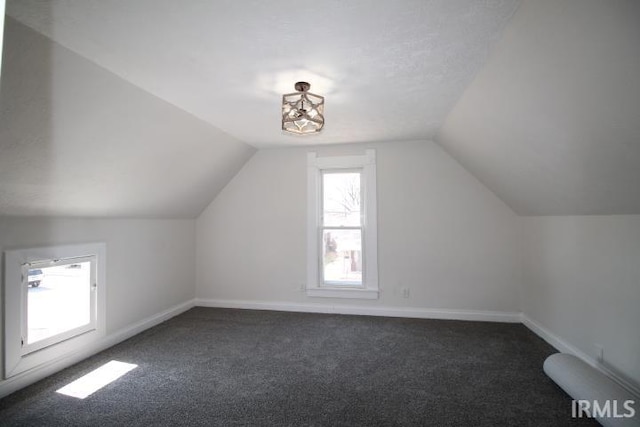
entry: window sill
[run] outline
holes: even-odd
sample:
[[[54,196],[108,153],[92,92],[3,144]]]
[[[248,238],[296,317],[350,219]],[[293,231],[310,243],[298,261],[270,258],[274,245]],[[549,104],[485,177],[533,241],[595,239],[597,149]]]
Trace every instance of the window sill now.
[[[378,290],[366,289],[342,288],[307,288],[307,296],[312,297],[337,298],[362,299],[378,299],[379,292]]]

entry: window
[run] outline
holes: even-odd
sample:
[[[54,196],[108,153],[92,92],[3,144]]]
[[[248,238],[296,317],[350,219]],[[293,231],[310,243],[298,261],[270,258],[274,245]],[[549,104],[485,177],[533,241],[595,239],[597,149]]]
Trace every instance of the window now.
[[[312,296],[374,299],[378,297],[377,263],[375,150],[367,150],[364,156],[317,157],[316,153],[308,153],[308,272],[307,295]]]
[[[92,256],[57,260],[45,260],[22,264],[22,293],[23,309],[21,313],[22,335],[21,333],[22,354],[28,354],[61,341],[95,329],[96,321],[96,301],[94,289],[96,272],[96,257]]]
[[[362,279],[363,254],[362,247],[362,199],[361,186],[362,170],[347,171],[323,170],[321,186],[322,194],[321,224],[322,248],[321,284],[325,285],[346,286],[362,286]]]
[[[98,286],[104,283],[104,244],[91,244],[10,251],[6,251],[6,263],[5,284],[6,288],[5,309],[6,316],[5,331],[5,376],[9,377],[47,362],[79,348],[104,335],[104,290]]]

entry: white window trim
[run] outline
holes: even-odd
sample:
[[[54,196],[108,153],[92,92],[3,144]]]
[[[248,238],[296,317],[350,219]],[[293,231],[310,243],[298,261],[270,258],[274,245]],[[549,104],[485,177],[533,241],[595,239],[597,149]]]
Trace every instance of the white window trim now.
[[[4,309],[5,315],[4,330],[4,346],[5,350],[4,367],[4,378],[9,378],[18,374],[49,363],[67,355],[81,350],[88,345],[97,341],[105,336],[106,284],[106,245],[102,243],[85,244],[47,247],[5,251],[5,290]],[[94,307],[96,311],[95,324],[83,331],[73,331],[79,334],[42,348],[37,348],[33,345],[25,349],[22,344],[23,312],[25,305],[23,299],[23,288],[27,279],[23,277],[24,264],[37,263],[44,260],[59,260],[62,265],[66,264],[67,259],[75,258],[74,262],[85,257],[95,257],[96,269],[94,286],[95,301]]]
[[[377,259],[377,214],[376,161],[375,149],[367,149],[364,155],[338,156],[332,157],[318,157],[316,152],[309,152],[307,156],[307,204],[308,208],[307,237],[307,283],[306,288],[307,296],[314,297],[343,298],[377,299],[379,295]],[[362,169],[362,181],[364,192],[363,248],[365,255],[365,261],[363,275],[363,285],[356,287],[326,285],[320,282],[320,271],[319,267],[320,253],[319,231],[322,219],[321,206],[322,191],[321,186],[321,175],[323,170],[354,169]]]
[[[92,288],[90,294],[90,323],[47,338],[31,343],[25,342],[22,346],[21,352],[22,356],[34,352],[90,331],[95,330],[96,326],[96,317],[97,301],[95,289],[95,285],[97,281],[97,257],[94,255],[52,260],[39,261],[22,264],[22,304],[23,312],[27,312],[28,274],[29,270],[34,269],[41,269],[54,266],[59,267],[88,262],[92,263],[89,281]],[[28,340],[28,327],[25,316],[21,316],[22,320],[22,332],[21,337],[26,341]]]

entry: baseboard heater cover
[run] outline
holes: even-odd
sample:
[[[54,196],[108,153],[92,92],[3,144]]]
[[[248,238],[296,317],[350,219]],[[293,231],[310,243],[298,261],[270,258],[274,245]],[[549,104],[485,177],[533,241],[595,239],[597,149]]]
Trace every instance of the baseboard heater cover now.
[[[574,399],[571,410],[573,416],[587,417],[587,413],[592,416],[605,427],[640,427],[640,403],[638,397],[605,375],[575,356],[562,353],[557,353],[548,357],[545,361],[543,367],[546,374]],[[588,411],[582,411],[581,408]]]

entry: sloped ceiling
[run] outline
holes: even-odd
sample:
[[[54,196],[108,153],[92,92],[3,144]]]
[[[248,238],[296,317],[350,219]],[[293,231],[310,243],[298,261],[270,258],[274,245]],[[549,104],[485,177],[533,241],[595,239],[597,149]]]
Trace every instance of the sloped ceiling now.
[[[178,1],[174,0],[84,0],[66,1],[14,0],[7,3],[7,14],[130,82],[204,120],[233,136],[256,147],[309,144],[431,139],[448,113],[485,60],[491,47],[516,9],[520,0],[325,0],[321,1],[265,0]],[[283,93],[293,92],[293,85],[298,79],[311,82],[311,91],[326,96],[326,126],[322,133],[302,141],[300,137],[285,135],[280,130],[280,101]]]
[[[6,27],[0,99],[0,215],[135,217],[196,217],[210,202],[253,153],[255,149],[222,132],[211,125],[146,92],[8,17]]]
[[[80,84],[74,95],[61,93],[77,83],[60,59],[48,88],[46,65],[34,53],[14,77],[35,115],[41,114],[38,97],[52,89],[49,101],[68,123],[78,123],[78,130],[64,131],[36,120],[5,131],[13,107],[3,106],[0,178],[14,186],[2,187],[0,196],[14,200],[12,194],[27,190],[38,202],[45,193],[56,200],[61,193],[58,182],[76,183],[71,176],[90,176],[103,195],[128,185],[135,189],[104,200],[88,198],[89,188],[74,193],[68,211],[131,214],[192,215],[210,200],[252,152],[241,140],[258,148],[289,145],[434,139],[520,215],[640,214],[640,2],[633,0],[447,0],[369,0],[306,2],[289,0],[257,1],[84,0],[66,1],[12,0],[7,3],[7,14],[54,41],[51,57],[66,57],[127,89],[119,99],[95,93],[90,83]],[[313,91],[327,96],[327,124],[322,134],[302,139],[282,134],[279,129],[279,99],[298,80],[310,80]],[[43,207],[0,200],[0,213],[67,212],[54,201]],[[47,155],[39,159],[35,141],[30,154],[11,146],[30,146],[26,140],[47,141],[53,128],[56,138]],[[96,127],[121,134],[108,140],[133,142],[120,145],[89,137]],[[91,114],[84,109],[90,104],[65,101],[84,92],[96,99]],[[69,164],[66,156],[84,152],[95,161]],[[30,94],[31,86],[23,79],[45,80],[41,94]],[[138,122],[140,111],[171,110]],[[30,175],[17,167],[29,163],[39,166]],[[178,152],[186,156],[176,163],[167,160]],[[48,182],[53,157],[57,176]],[[165,174],[149,172],[154,161]],[[118,181],[110,185],[97,186],[102,179]],[[130,104],[127,95],[147,100]],[[38,134],[32,128],[33,122],[46,129]],[[120,174],[109,174],[117,164],[122,169]],[[133,172],[142,161],[145,173]],[[46,174],[36,171],[45,165]]]
[[[518,213],[527,215],[640,214],[640,2],[631,0],[527,0],[520,7],[497,44],[488,61],[448,116],[435,140]]]

